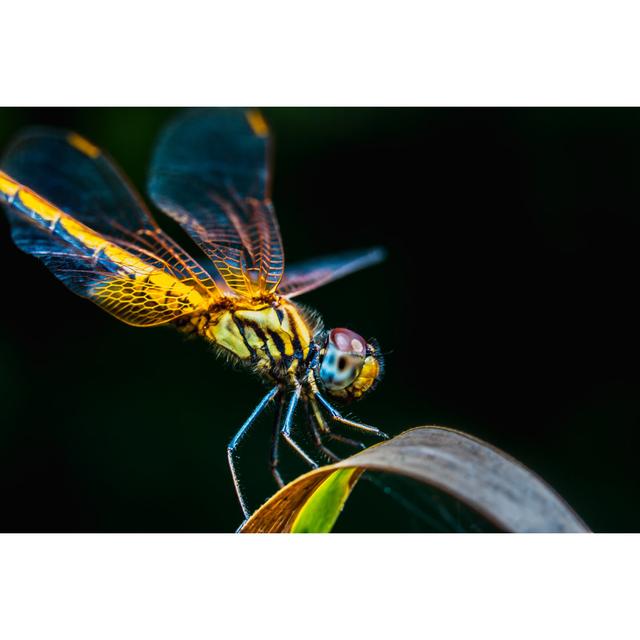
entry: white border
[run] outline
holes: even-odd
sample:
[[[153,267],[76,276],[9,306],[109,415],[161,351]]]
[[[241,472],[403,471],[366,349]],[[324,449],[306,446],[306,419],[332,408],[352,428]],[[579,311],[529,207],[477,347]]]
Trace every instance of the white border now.
[[[631,1],[555,0],[436,0],[326,0],[309,4],[294,0],[263,0],[150,2],[120,0],[98,3],[63,0],[52,2],[22,0],[5,5],[2,12],[3,69],[0,84],[0,105],[258,105],[639,105],[638,65],[640,40],[637,35],[639,4]]]
[[[640,573],[637,535],[458,535],[336,535],[330,536],[188,535],[7,535],[0,537],[0,637],[12,640],[27,638],[72,639],[183,638],[372,638],[499,638],[524,640],[546,638],[637,638],[637,577]]]

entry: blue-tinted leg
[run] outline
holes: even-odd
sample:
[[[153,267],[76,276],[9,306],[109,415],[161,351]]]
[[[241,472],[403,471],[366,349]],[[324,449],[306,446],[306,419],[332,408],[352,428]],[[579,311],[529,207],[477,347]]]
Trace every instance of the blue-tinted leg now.
[[[320,393],[316,392],[315,396],[329,412],[333,420],[354,428],[373,434],[385,439],[389,439],[389,436],[375,427],[367,425],[344,418]]]
[[[298,444],[291,436],[291,431],[293,423],[293,418],[298,401],[300,397],[301,389],[299,385],[295,390],[289,402],[282,431],[283,436],[287,442],[312,468],[316,468],[318,465]]]
[[[317,448],[331,461],[336,461],[340,459],[337,454],[324,445],[321,432],[316,420],[309,409],[308,403],[305,407],[307,419],[309,425]]]
[[[229,464],[234,484],[239,501],[246,519],[250,514],[243,496],[235,466],[236,448],[250,427],[269,402],[280,391],[280,387],[273,387],[263,398],[236,434],[229,444],[227,449]]]
[[[365,449],[364,443],[345,437],[341,435],[332,433],[314,397],[308,399],[307,414],[309,422],[317,447],[331,460],[336,461],[342,459],[335,452],[327,447],[324,442],[324,437],[360,449]]]
[[[270,465],[273,477],[280,488],[284,487],[284,482],[278,468],[279,462],[279,442],[282,417],[285,401],[285,396],[282,394],[279,401],[274,423],[274,428],[272,438],[272,443],[270,461]]]

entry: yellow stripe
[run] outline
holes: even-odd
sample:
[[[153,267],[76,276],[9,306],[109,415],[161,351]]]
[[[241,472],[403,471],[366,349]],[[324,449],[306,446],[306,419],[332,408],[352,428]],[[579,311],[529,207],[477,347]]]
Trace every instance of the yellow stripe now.
[[[77,239],[88,249],[94,252],[102,251],[107,258],[123,269],[131,273],[138,278],[149,277],[148,283],[158,288],[156,297],[160,300],[164,296],[164,291],[173,287],[172,294],[176,296],[187,296],[190,303],[197,307],[203,303],[202,296],[191,286],[186,285],[173,276],[147,263],[114,243],[106,241],[103,237],[71,216],[65,213],[28,189],[20,188],[14,190],[25,207],[33,211],[44,220],[53,224],[57,223],[63,227],[68,234]],[[0,181],[0,187],[5,186]],[[13,188],[9,183],[9,189]]]
[[[81,136],[75,133],[71,133],[66,137],[69,144],[85,155],[93,159],[97,158],[101,153],[99,148],[95,146]]]
[[[29,210],[33,211],[46,221],[51,222],[67,217],[62,211],[31,191],[23,187],[20,187],[18,193],[18,197],[21,203]]]
[[[46,221],[52,223],[58,222],[69,234],[80,241],[84,246],[93,251],[101,250],[114,262],[121,266],[138,274],[145,275],[155,272],[155,268],[114,244],[108,241],[88,227],[62,211],[39,196],[27,189],[21,188],[18,194],[19,199],[24,206]]]
[[[303,319],[294,305],[290,303],[284,304],[282,305],[288,310],[288,314],[285,314],[285,321],[282,326],[287,328],[290,333],[294,328],[289,326],[289,313],[295,326],[295,330],[297,334],[305,355],[307,351],[311,338],[309,327]]]
[[[0,171],[0,193],[4,194],[10,198],[16,194],[20,187],[19,183],[18,183],[13,180],[3,172]]]
[[[288,356],[293,356],[294,351],[293,346],[292,340],[288,333],[284,332],[278,332],[278,334],[283,341],[284,345],[285,355]]]
[[[261,113],[257,110],[249,110],[246,114],[247,119],[255,135],[259,137],[266,137],[269,132],[268,126]]]
[[[263,349],[263,343],[256,333],[252,326],[247,324],[243,324],[244,335],[247,342],[253,349],[257,351]]]
[[[207,333],[208,337],[221,346],[233,353],[241,359],[249,359],[251,355],[245,344],[241,335],[233,320],[231,313],[227,311],[221,315],[217,322],[209,326]]]

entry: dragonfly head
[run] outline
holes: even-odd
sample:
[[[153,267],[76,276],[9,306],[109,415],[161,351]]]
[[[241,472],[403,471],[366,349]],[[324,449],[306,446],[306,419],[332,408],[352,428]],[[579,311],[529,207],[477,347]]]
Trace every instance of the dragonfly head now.
[[[321,352],[316,372],[316,378],[327,393],[335,397],[347,400],[358,399],[373,388],[381,375],[383,366],[382,357],[376,343],[369,343],[357,333],[345,328],[336,328],[327,333]]]

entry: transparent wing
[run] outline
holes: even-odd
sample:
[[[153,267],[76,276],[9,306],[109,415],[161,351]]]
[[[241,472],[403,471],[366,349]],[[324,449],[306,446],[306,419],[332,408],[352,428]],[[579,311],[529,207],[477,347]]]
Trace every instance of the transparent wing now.
[[[278,224],[270,199],[270,181],[268,165],[269,136],[266,124],[258,112],[244,109],[196,109],[186,113],[167,128],[161,137],[153,159],[149,188],[150,196],[157,206],[183,226],[209,257],[231,293],[248,298],[276,290],[284,269],[284,256]]]
[[[330,282],[343,277],[361,269],[374,265],[384,260],[387,252],[379,246],[365,250],[346,252],[298,263],[287,269],[278,288],[278,293],[283,296],[291,298],[322,286]]]
[[[120,177],[113,165],[91,144],[73,134],[37,131],[17,138],[1,165],[13,175],[0,170],[0,201],[6,205],[14,241],[20,249],[41,259],[57,278],[77,294],[89,298],[120,319],[130,324],[145,326],[165,323],[208,305],[211,300],[210,277],[186,254],[160,232],[131,189]],[[37,194],[32,186],[44,192]]]
[[[191,257],[160,229],[140,198],[116,166],[105,153],[75,133],[49,129],[35,128],[26,131],[13,141],[2,161],[2,169],[14,179],[91,229],[181,280],[193,280],[196,286],[213,291],[215,285],[209,274]]]

